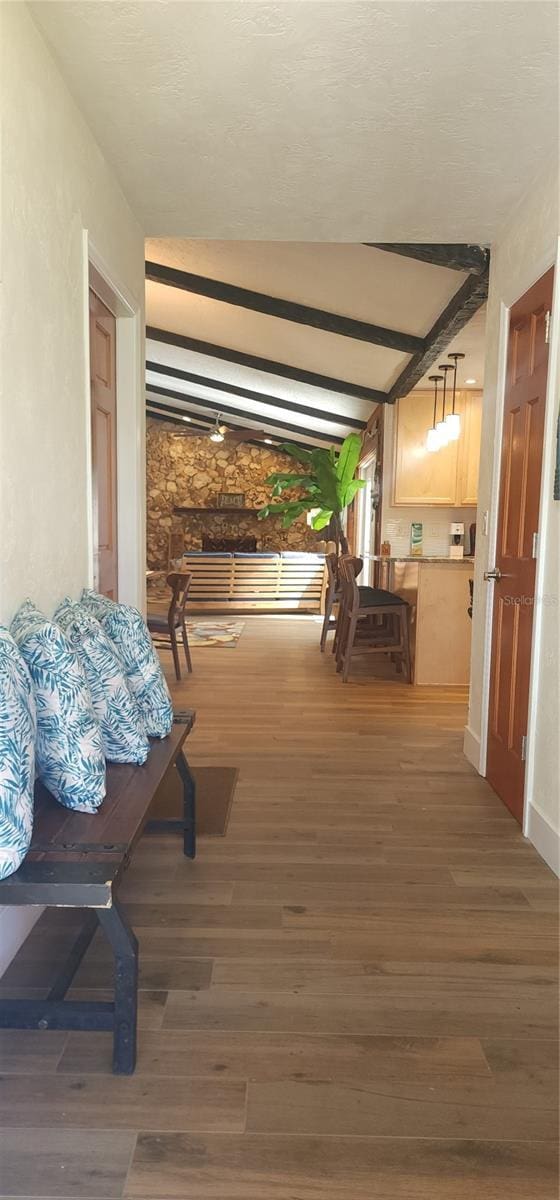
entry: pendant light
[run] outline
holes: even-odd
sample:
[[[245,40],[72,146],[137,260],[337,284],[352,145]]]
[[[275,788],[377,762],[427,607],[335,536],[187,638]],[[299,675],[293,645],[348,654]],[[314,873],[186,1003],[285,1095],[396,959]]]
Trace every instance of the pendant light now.
[[[446,375],[436,377],[443,382],[442,415],[441,420],[436,423],[436,432],[438,436],[439,448],[443,448],[448,444],[449,438],[448,428],[445,420],[446,414]]]
[[[448,372],[453,370],[452,364],[448,363],[443,363],[438,366],[438,370],[443,372],[443,396],[442,419],[439,425],[441,445],[447,445],[450,440],[452,440],[451,436],[449,420],[450,420],[450,414],[446,414],[447,388],[447,380]]]
[[[431,375],[428,380],[434,384],[434,402],[433,423],[432,427],[428,430],[426,441],[426,450],[429,452],[436,452],[440,447],[441,443],[436,421],[437,423],[438,383],[444,378],[439,375]]]
[[[448,441],[456,441],[460,438],[461,424],[460,415],[455,411],[456,401],[457,366],[459,361],[465,359],[465,354],[458,352],[448,353],[448,357],[452,360],[453,378],[452,411],[448,416],[446,422],[448,429]]]

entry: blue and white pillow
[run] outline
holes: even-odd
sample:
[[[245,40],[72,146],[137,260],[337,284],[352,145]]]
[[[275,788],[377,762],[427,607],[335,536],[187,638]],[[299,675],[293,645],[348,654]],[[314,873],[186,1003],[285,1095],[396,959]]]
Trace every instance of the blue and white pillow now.
[[[100,724],[105,758],[112,762],[141,764],[146,761],[149,751],[149,743],[144,731],[139,709],[128,687],[116,649],[98,621],[86,607],[67,598],[61,604],[55,612],[53,618],[61,627],[77,654],[85,674],[94,710]]]
[[[32,682],[27,668],[14,640],[7,629],[0,625],[0,879],[4,879],[18,869],[30,846],[33,826],[35,740],[36,736],[36,718]]]
[[[148,630],[144,620],[139,611],[129,605],[117,603],[89,589],[82,591],[82,602],[99,621],[116,649],[131,691],[138,705],[146,733],[149,737],[162,738],[170,733],[173,723],[173,709],[170,693]]]
[[[25,600],[12,621],[11,631],[29,670],[33,684],[37,714],[36,758],[38,775],[51,794],[69,809],[90,813],[95,812],[105,796],[105,763],[99,723],[94,712],[85,677],[76,654],[60,628],[41,613],[30,600]]]

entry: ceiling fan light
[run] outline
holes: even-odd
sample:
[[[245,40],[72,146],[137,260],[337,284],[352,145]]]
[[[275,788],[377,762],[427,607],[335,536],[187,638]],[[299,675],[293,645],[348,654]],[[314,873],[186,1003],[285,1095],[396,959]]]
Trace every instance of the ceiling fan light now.
[[[445,425],[446,425],[448,441],[456,441],[460,438],[461,424],[460,414],[456,413],[451,413],[446,418]]]
[[[209,439],[213,442],[220,443],[224,441],[224,434],[218,429],[214,429],[209,435]]]
[[[429,452],[434,452],[439,449],[440,443],[438,434],[436,429],[433,427],[428,430],[426,441],[426,450]]]

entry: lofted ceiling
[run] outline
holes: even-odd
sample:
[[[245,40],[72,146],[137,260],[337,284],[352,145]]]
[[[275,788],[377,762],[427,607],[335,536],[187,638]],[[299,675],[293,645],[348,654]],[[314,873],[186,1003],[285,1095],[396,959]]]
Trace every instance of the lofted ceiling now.
[[[415,386],[431,386],[426,380],[448,350],[463,351],[467,356],[458,373],[460,387],[471,377],[479,388],[483,381],[485,292],[487,277],[486,252],[476,247],[436,247],[433,252],[478,256],[475,274],[367,245],[288,243],[214,242],[167,238],[147,240],[146,321],[146,391],[148,412],[163,419],[172,417],[200,425],[220,417],[234,428],[238,425],[264,432],[272,441],[292,440],[318,445],[340,441],[349,432],[362,429],[378,402],[390,402]],[[459,333],[455,316],[435,347],[430,347],[430,333],[465,291],[472,291],[477,311],[459,310]],[[416,346],[419,360],[415,378],[408,380]],[[410,255],[421,248],[409,247]]]
[[[88,122],[147,234],[180,237],[352,242],[370,241],[491,242],[513,205],[557,149],[557,5],[553,1],[419,0],[284,0],[280,3],[191,0],[53,0],[30,3],[32,15],[49,43]]]

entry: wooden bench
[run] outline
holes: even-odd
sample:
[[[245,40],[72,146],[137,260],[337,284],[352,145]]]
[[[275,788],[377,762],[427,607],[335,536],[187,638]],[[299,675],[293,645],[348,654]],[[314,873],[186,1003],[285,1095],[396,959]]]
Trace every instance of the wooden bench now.
[[[177,769],[183,786],[184,821],[167,823],[182,827],[184,855],[194,859],[196,851],[195,783],[182,748],[195,722],[194,712],[178,714],[169,737],[152,742],[149,757],[143,766],[107,764],[106,798],[96,814],[75,813],[56,802],[41,784],[37,784],[32,846],[17,872],[0,882],[0,905],[84,908],[85,922],[57,979],[44,999],[0,999],[0,1028],[113,1031],[113,1073],[130,1074],[135,1070],[138,984],[138,943],[115,896],[136,844],[149,819],[151,803],[161,782],[172,767]],[[99,925],[111,945],[114,957],[114,1002],[65,1000],[65,995]]]

